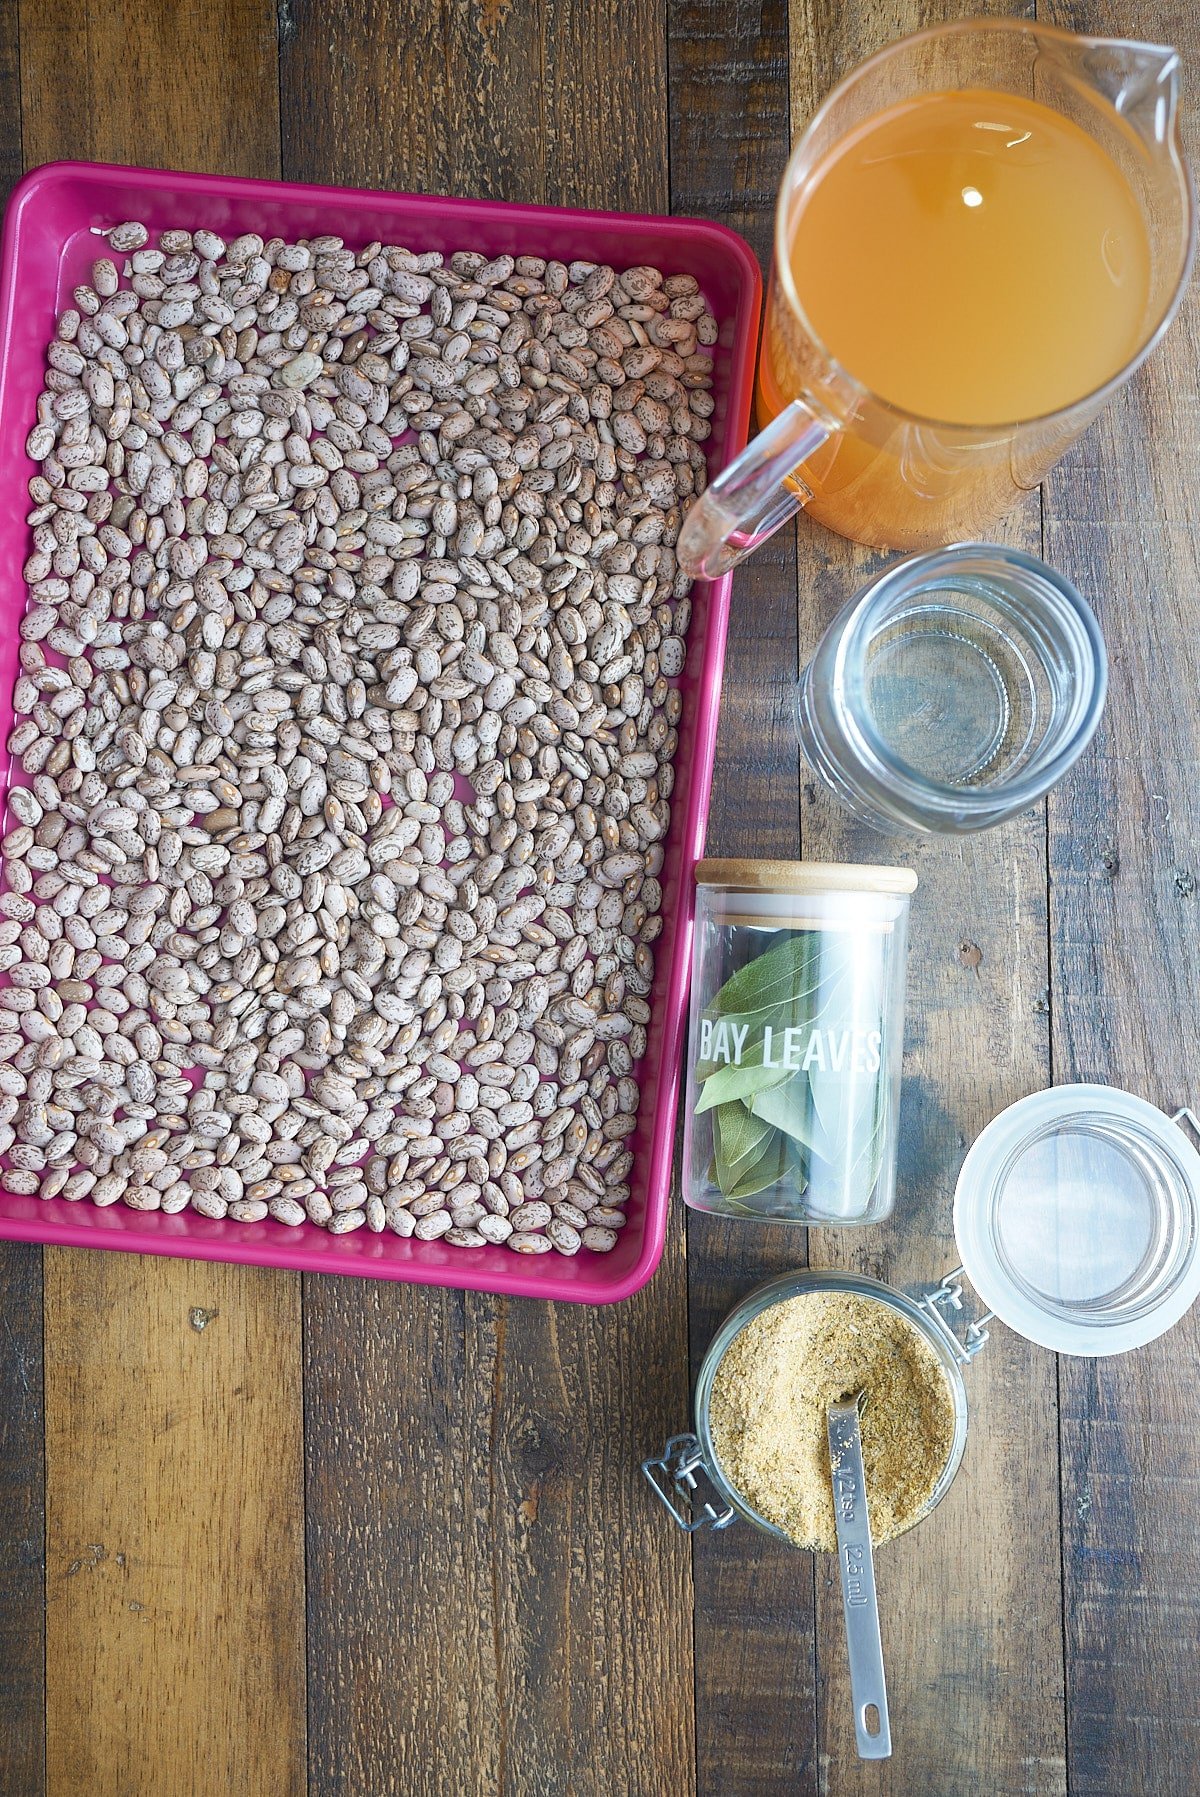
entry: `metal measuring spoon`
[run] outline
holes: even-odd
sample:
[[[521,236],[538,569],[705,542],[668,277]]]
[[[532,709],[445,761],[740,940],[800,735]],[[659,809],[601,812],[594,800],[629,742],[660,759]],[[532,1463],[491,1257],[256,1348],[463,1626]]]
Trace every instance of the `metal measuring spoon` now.
[[[881,1759],[891,1756],[891,1741],[859,1420],[867,1395],[863,1391],[827,1406],[827,1425],[842,1598],[858,1754],[861,1759]]]

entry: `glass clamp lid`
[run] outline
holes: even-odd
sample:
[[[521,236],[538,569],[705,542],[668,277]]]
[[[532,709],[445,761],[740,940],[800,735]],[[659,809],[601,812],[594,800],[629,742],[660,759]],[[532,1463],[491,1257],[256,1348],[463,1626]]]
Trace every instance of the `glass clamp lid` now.
[[[954,1233],[967,1277],[990,1311],[1026,1339],[1056,1351],[1082,1356],[1107,1355],[1140,1347],[1172,1327],[1200,1295],[1200,1157],[1177,1122],[1141,1098],[1114,1088],[1080,1083],[1039,1092],[1012,1105],[991,1122],[972,1145],[959,1175],[954,1204]],[[1177,1114],[1196,1126],[1190,1111]]]

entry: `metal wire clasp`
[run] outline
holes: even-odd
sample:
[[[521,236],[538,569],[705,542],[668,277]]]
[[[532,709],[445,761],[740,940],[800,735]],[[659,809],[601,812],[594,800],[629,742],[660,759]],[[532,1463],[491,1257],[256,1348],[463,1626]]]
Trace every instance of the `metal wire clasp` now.
[[[980,1318],[966,1325],[965,1340],[959,1340],[947,1312],[962,1312],[964,1308],[962,1295],[965,1270],[961,1265],[945,1276],[938,1287],[925,1293],[918,1303],[938,1329],[960,1364],[966,1365],[979,1353],[989,1339],[988,1323],[995,1318],[995,1313],[989,1310]]]
[[[686,1433],[670,1438],[660,1456],[649,1458],[642,1462],[643,1474],[678,1526],[690,1535],[707,1525],[716,1530],[723,1529],[735,1520],[735,1511],[729,1506],[719,1509],[707,1498],[697,1514],[695,1509],[698,1487],[697,1472],[703,1472],[711,1488],[717,1490],[708,1476],[700,1443],[694,1434]],[[676,1505],[675,1493],[686,1502],[687,1514]]]
[[[1200,1139],[1200,1119],[1194,1109],[1188,1106],[1182,1106],[1173,1113],[1171,1120],[1182,1128],[1185,1122],[1189,1125],[1196,1136]]]

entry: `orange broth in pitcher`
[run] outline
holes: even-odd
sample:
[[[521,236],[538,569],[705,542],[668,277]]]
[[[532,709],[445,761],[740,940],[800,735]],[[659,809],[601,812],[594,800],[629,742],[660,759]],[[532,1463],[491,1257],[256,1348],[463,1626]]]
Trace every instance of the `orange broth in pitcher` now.
[[[788,250],[795,289],[812,331],[843,369],[880,398],[922,418],[972,426],[1032,419],[1071,405],[1117,374],[1142,343],[1151,273],[1147,230],[1130,184],[1104,148],[1080,126],[1048,106],[1004,92],[979,89],[924,94],[868,117],[829,151],[813,170],[794,204]],[[760,425],[802,390],[776,317],[768,319],[760,382]]]

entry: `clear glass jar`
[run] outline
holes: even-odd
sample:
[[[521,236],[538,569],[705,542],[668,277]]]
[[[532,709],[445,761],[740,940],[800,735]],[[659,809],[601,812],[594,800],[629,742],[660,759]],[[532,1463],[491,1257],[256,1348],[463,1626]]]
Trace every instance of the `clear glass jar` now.
[[[931,1496],[909,1526],[914,1526],[932,1511],[948,1491],[961,1463],[967,1439],[968,1405],[961,1365],[966,1356],[932,1310],[869,1276],[834,1272],[800,1272],[779,1276],[755,1288],[730,1312],[711,1342],[700,1368],[694,1399],[694,1433],[673,1437],[660,1457],[643,1462],[643,1471],[678,1523],[690,1532],[704,1525],[722,1529],[739,1516],[779,1540],[790,1541],[786,1533],[755,1510],[733,1484],[722,1467],[713,1442],[710,1419],[712,1389],[719,1364],[735,1337],[748,1323],[774,1305],[805,1294],[847,1292],[878,1301],[905,1317],[920,1333],[938,1358],[954,1401],[955,1423],[950,1453]],[[712,1495],[704,1495],[697,1475],[704,1475]],[[679,1506],[686,1499],[688,1514]]]
[[[797,687],[795,726],[805,757],[839,803],[866,824],[885,832],[966,833],[998,825],[1035,804],[1077,760],[1098,726],[1106,694],[1107,654],[1095,616],[1073,586],[1047,565],[1014,549],[977,542],[910,557],[896,564],[849,602],[828,627]]]
[[[989,1310],[1024,1337],[1056,1351],[1090,1358],[1137,1349],[1175,1325],[1200,1293],[1200,1158],[1181,1126],[1200,1127],[1187,1108],[1169,1116],[1139,1096],[1106,1086],[1075,1084],[1031,1094],[995,1117],[971,1146],[958,1177],[954,1206],[954,1234],[966,1273]]]
[[[704,861],[696,868],[697,900],[692,966],[683,1166],[683,1197],[692,1208],[733,1216],[827,1225],[874,1223],[889,1214],[894,1204],[908,909],[917,876],[908,869],[767,861]]]

